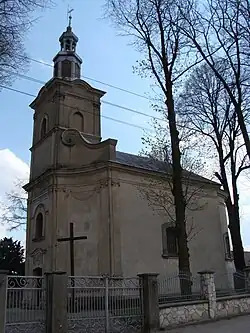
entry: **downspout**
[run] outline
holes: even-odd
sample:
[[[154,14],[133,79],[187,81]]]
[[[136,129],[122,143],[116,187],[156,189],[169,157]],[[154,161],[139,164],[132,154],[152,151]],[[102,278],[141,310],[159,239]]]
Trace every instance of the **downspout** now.
[[[114,273],[113,260],[113,224],[112,199],[112,173],[110,167],[108,167],[108,222],[109,242],[109,271],[110,275],[113,275]]]

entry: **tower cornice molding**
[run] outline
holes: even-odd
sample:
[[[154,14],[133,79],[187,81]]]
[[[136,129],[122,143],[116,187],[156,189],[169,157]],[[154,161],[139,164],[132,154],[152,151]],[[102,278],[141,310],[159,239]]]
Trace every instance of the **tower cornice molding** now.
[[[87,91],[98,96],[99,97],[103,97],[106,93],[106,92],[95,88],[85,81],[80,79],[76,79],[71,81],[64,80],[60,78],[53,78],[47,82],[40,90],[38,93],[37,97],[31,102],[29,106],[34,110],[36,109],[43,100],[43,97],[45,93],[46,95],[51,91],[57,87],[60,89],[57,91],[66,95],[69,94],[75,97],[84,98],[86,99],[86,96],[85,96],[72,92],[71,89],[74,85],[77,86],[84,88]],[[68,87],[69,89],[65,88],[63,92],[59,90],[61,89],[62,91],[62,87]],[[91,100],[93,102],[98,104],[99,102]]]

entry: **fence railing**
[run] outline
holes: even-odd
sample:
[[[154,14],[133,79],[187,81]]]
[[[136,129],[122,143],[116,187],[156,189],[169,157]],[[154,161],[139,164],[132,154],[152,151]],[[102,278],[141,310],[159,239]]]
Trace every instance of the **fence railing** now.
[[[7,302],[6,317],[6,332],[32,331],[35,327],[35,332],[42,333],[45,331],[45,293],[44,278],[40,277],[14,276],[9,276],[7,279],[7,297],[6,304]]]
[[[163,304],[167,303],[174,302],[199,299],[202,297],[200,285],[200,276],[196,275],[190,276],[184,273],[178,273],[180,274],[175,274],[162,278],[158,278],[158,286],[159,304]]]
[[[219,309],[217,301],[218,297],[234,293],[246,293],[250,296],[250,272],[219,275],[209,271],[205,271],[190,277],[184,274],[177,274],[157,279],[157,274],[140,274],[138,278],[108,277],[101,276],[89,277],[67,277],[66,273],[60,272],[48,273],[45,278],[39,277],[27,277],[13,276],[7,277],[6,273],[0,273],[0,332],[11,333],[28,332],[45,333],[46,329],[52,333],[64,330],[70,333],[92,333],[112,333],[140,333],[142,329],[146,332],[153,327],[157,330],[160,317],[159,304],[172,306],[168,303],[183,302],[188,302],[201,299],[208,303],[208,314],[212,318]],[[243,295],[244,300],[248,295]]]
[[[249,292],[247,288],[245,272],[233,272],[232,273],[222,274],[215,274],[214,278],[217,297],[230,295],[244,293]]]
[[[141,287],[139,278],[125,278],[103,277],[69,277],[68,286],[68,317],[69,331],[73,331],[80,327],[84,328],[87,332],[129,332],[140,332],[142,325],[142,304]]]
[[[158,279],[158,286],[159,304],[165,304],[167,303],[201,299],[203,297],[202,295],[200,281],[200,275],[194,275],[190,277],[183,273],[178,274],[174,274],[163,278],[162,277]],[[214,279],[217,297],[243,293],[249,292],[246,283],[246,277],[244,272],[230,272],[232,273],[220,274],[215,274]]]

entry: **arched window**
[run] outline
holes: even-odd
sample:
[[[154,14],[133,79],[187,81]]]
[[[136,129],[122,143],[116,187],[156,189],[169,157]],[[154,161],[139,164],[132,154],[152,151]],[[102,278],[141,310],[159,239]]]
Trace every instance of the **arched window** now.
[[[66,40],[66,51],[70,51],[70,40]]]
[[[232,259],[232,253],[230,244],[230,240],[228,232],[224,233],[224,241],[225,253],[226,259]]]
[[[75,112],[72,116],[72,125],[71,127],[76,129],[80,131],[81,132],[85,131],[84,130],[84,120],[83,115],[79,112]]]
[[[177,257],[178,255],[178,237],[177,228],[175,227],[169,227],[169,225],[168,224],[164,224],[162,227],[162,232],[163,252],[163,256],[170,257]]]
[[[40,211],[40,214],[39,212],[36,218],[35,233],[35,239],[38,240],[42,238],[43,236],[43,215]]]
[[[44,117],[41,124],[40,134],[40,138],[42,138],[46,135],[47,131],[47,119]]]

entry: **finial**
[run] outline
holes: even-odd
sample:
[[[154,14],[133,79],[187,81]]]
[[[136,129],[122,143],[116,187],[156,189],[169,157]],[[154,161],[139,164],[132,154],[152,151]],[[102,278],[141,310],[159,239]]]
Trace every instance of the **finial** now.
[[[67,14],[68,23],[68,27],[71,27],[72,16],[71,13],[72,13],[74,9],[69,9],[69,5],[68,7]]]

